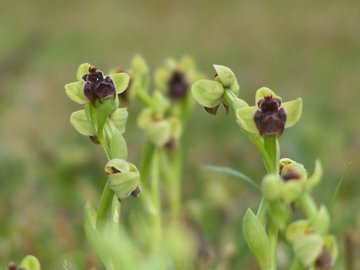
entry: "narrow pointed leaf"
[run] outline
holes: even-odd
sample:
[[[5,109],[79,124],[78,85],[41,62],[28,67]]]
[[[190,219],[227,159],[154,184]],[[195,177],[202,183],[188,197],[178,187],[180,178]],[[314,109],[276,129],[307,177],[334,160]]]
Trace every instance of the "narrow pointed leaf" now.
[[[260,187],[259,186],[256,182],[246,175],[241,172],[238,171],[228,167],[216,166],[210,165],[206,165],[208,166],[203,166],[204,169],[215,172],[226,174],[233,176],[239,179],[249,185],[260,191]]]

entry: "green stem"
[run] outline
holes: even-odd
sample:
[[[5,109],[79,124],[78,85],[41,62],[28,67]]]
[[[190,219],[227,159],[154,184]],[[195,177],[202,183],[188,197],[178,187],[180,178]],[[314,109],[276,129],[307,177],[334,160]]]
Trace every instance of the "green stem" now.
[[[144,148],[144,150],[142,154],[141,164],[140,171],[141,178],[144,185],[148,185],[149,183],[149,172],[152,160],[153,155],[155,150],[155,146],[153,143],[149,142],[147,142]]]
[[[101,230],[103,230],[108,219],[109,215],[111,211],[112,201],[114,194],[113,192],[109,187],[107,182],[104,188],[99,204],[96,220],[96,227]]]
[[[158,251],[161,245],[162,238],[161,203],[160,184],[159,169],[159,153],[160,149],[156,149],[153,155],[152,161],[151,176],[151,185],[150,189],[153,207],[152,219],[153,225],[153,230],[152,237],[153,235],[152,244],[151,242],[153,251]]]
[[[268,172],[271,173],[278,174],[279,172],[279,149],[278,145],[277,138],[276,136],[265,136],[264,139],[264,145],[267,152],[271,160],[271,164],[267,164],[268,166]],[[270,252],[273,259],[273,270],[277,269],[277,247],[278,229],[275,223],[270,219],[269,222],[269,229],[268,233],[270,244],[270,248],[271,248]]]
[[[138,91],[136,94],[137,97],[143,105],[145,107],[149,107],[153,104],[153,100],[152,99],[146,91]]]

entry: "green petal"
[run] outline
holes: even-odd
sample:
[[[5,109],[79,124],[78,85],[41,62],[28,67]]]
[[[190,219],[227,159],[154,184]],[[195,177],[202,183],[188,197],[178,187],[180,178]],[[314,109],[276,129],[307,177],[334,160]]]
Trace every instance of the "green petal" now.
[[[110,115],[110,119],[113,120],[114,123],[117,128],[122,135],[125,132],[127,119],[128,117],[128,113],[127,108],[118,108]]]
[[[258,132],[258,130],[254,121],[254,115],[258,108],[254,106],[249,106],[251,107],[246,107],[240,108],[236,110],[236,117],[239,124],[244,130],[250,133],[257,134]]]
[[[224,92],[224,88],[222,84],[216,81],[208,80],[199,80],[192,85],[191,90],[193,96],[196,101],[201,105],[205,107],[211,108],[215,107],[221,103]]]
[[[83,81],[83,76],[89,73],[89,68],[92,66],[88,63],[84,63],[80,65],[77,70],[77,80],[79,81]]]
[[[115,85],[116,91],[117,94],[121,93],[127,89],[129,85],[130,80],[130,76],[126,73],[114,73],[116,74],[111,74],[109,75],[113,81]]]
[[[114,158],[110,160],[109,160],[105,166],[105,169],[104,169],[107,174],[113,174],[113,168],[121,172],[129,172],[130,170],[130,162],[129,164],[126,160],[119,158]]]
[[[302,98],[299,98],[294,100],[282,103],[282,107],[285,109],[287,116],[285,127],[286,128],[293,126],[301,117],[302,113]]]
[[[274,98],[280,99],[281,101],[281,98],[275,94],[272,90],[266,87],[261,87],[263,88],[259,88],[256,92],[255,101],[256,106],[258,103],[258,102],[266,97],[272,96]]]
[[[303,194],[304,190],[305,182],[307,180],[303,179],[299,179],[297,180],[289,181],[284,184],[282,191],[282,198],[285,202],[290,203],[295,201],[296,200]]]
[[[89,101],[84,94],[83,88],[84,82],[82,81],[78,81],[80,82],[76,82],[70,83],[65,85],[66,93],[70,99],[79,104],[84,104],[89,103]]]
[[[179,63],[180,69],[186,72],[191,72],[195,70],[196,68],[196,66],[194,60],[189,56],[184,56],[180,59]]]
[[[170,103],[163,93],[157,90],[157,91],[154,92],[153,97],[153,109],[156,113],[161,115],[161,117],[170,106]]]
[[[95,135],[95,134],[92,123],[91,122],[87,117],[85,110],[80,110],[71,114],[70,118],[70,122],[75,129],[81,134],[87,136],[91,136]]]

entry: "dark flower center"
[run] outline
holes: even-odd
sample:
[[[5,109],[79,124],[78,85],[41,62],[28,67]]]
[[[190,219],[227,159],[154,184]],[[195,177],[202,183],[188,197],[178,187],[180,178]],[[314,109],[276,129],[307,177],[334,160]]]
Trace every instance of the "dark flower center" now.
[[[189,84],[185,77],[185,76],[182,72],[178,71],[174,71],[169,81],[168,80],[169,93],[170,97],[176,100],[177,100],[181,99],[187,95],[189,88]]]
[[[89,67],[89,73],[83,76],[85,82],[84,87],[84,94],[95,107],[97,99],[100,103],[107,99],[111,98],[115,98],[116,95],[115,86],[112,80],[109,76],[104,77],[104,73],[94,67]]]
[[[258,102],[259,111],[258,109],[254,116],[254,121],[259,132],[263,136],[268,136],[275,135],[279,136],[282,134],[285,127],[286,119],[286,113],[284,109],[280,108],[281,104],[281,100],[277,98],[273,98],[272,96],[268,96]]]

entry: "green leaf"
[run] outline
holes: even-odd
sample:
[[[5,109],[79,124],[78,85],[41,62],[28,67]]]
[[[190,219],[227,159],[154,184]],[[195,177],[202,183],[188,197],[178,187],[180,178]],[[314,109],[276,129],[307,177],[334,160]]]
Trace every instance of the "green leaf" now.
[[[211,108],[215,107],[221,103],[224,92],[224,88],[222,84],[218,82],[210,80],[199,80],[192,85],[191,90],[193,96],[196,101],[201,105],[205,107]]]
[[[245,240],[256,259],[262,270],[267,270],[272,269],[271,247],[268,237],[261,223],[253,212],[249,208],[244,216],[243,223],[243,233]]]
[[[258,134],[259,133],[255,123],[254,121],[254,117],[255,113],[258,109],[258,108],[254,106],[249,106],[251,107],[243,107],[236,110],[236,115],[237,121],[241,128],[242,128],[247,132],[254,134]]]
[[[18,266],[22,269],[27,270],[41,270],[41,266],[39,261],[36,257],[31,255],[27,255],[21,262],[20,266]]]
[[[286,112],[287,117],[285,125],[285,129],[286,128],[290,127],[296,124],[301,117],[302,113],[302,100],[301,98],[297,98],[297,99],[290,101],[282,103],[282,106]]]
[[[260,188],[256,182],[246,175],[238,171],[228,167],[216,166],[210,165],[206,165],[208,166],[203,166],[203,170],[204,169],[215,172],[226,174],[233,176],[241,180],[245,183],[251,186],[260,191]]]
[[[65,85],[66,93],[70,99],[79,104],[84,104],[89,103],[89,101],[84,94],[83,88],[84,82],[82,81],[78,81],[80,82],[76,82],[70,83]]]
[[[79,81],[83,81],[83,76],[89,73],[89,68],[92,66],[88,63],[84,63],[80,65],[77,70],[77,80]]]
[[[81,134],[87,136],[91,136],[95,135],[95,133],[91,122],[87,117],[85,110],[80,110],[71,114],[70,118],[70,122],[75,129]]]
[[[117,95],[118,94],[119,94],[126,90],[128,88],[130,80],[130,76],[126,73],[114,73],[116,74],[111,74],[109,75],[113,81],[115,85]]]

